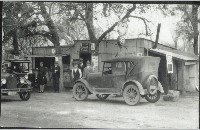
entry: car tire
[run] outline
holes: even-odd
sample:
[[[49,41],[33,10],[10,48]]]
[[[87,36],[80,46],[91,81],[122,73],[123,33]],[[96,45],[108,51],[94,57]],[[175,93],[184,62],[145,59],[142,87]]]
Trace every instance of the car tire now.
[[[150,95],[152,94],[145,95],[145,98],[148,102],[153,103],[157,102],[160,98],[160,92],[158,90],[157,93],[154,95]]]
[[[77,83],[75,83],[73,87],[73,95],[75,99],[79,101],[83,101],[83,100],[87,99],[89,91],[88,93],[88,90],[86,86],[84,86],[86,85],[80,82]]]
[[[105,100],[109,95],[110,94],[96,94],[97,98],[101,100]]]
[[[124,89],[123,93],[123,97],[125,101],[128,105],[133,106],[137,104],[138,102],[139,104],[140,99],[140,95],[138,87],[133,84],[131,84],[127,85]]]
[[[22,101],[28,101],[30,99],[31,93],[29,92],[21,92],[23,93],[19,93],[19,95]]]

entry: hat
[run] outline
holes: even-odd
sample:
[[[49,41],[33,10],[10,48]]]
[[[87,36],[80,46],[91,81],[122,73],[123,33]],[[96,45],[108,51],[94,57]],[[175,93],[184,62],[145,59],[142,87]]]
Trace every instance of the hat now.
[[[79,64],[79,61],[75,60],[73,60],[73,64]]]

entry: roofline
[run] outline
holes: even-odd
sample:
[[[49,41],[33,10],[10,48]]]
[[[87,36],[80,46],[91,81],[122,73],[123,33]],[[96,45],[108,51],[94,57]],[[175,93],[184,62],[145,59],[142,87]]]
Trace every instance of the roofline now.
[[[141,39],[155,43],[154,41],[144,38],[135,38],[131,39],[124,39],[127,40],[136,40]],[[53,48],[56,46],[41,46],[39,47],[30,47],[33,48]],[[174,49],[178,50],[174,47],[170,46],[169,46],[159,43],[158,44],[160,45]],[[61,47],[70,47],[74,45],[75,44],[71,44],[67,45],[61,45]],[[73,39],[74,43],[80,41],[86,41],[86,42],[91,40],[74,40]],[[101,40],[104,41],[116,41],[116,39],[110,39],[108,40]]]

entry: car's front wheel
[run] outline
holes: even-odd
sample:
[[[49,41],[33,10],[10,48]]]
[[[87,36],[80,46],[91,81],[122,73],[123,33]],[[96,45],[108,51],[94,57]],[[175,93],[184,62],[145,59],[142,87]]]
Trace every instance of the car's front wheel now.
[[[138,102],[139,104],[140,99],[140,95],[138,87],[133,84],[130,84],[126,86],[123,92],[123,97],[125,101],[127,104],[132,106],[137,104]]]
[[[87,99],[88,95],[88,89],[87,88],[83,83],[80,82],[76,83],[73,87],[73,95],[76,100],[81,101]]]
[[[29,92],[21,92],[23,93],[19,93],[19,95],[21,99],[21,100],[26,101],[28,101],[31,95],[31,93]]]
[[[145,95],[145,99],[149,102],[153,103],[157,102],[160,98],[160,92],[158,90],[154,95],[148,94],[149,95]]]
[[[110,94],[96,94],[97,98],[99,98],[101,100],[105,100],[109,95]]]

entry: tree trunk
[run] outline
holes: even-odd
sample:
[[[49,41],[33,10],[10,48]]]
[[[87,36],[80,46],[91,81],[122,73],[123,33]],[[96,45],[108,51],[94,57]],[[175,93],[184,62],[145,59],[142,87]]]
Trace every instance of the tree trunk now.
[[[199,36],[198,27],[198,11],[199,5],[192,5],[192,9],[191,22],[193,28],[194,34],[194,38],[193,36],[194,40],[193,46],[194,50],[194,54],[197,55],[198,55],[198,34]]]
[[[51,16],[47,13],[44,2],[38,2],[38,4],[40,7],[42,14],[43,18],[44,17],[46,25],[49,29],[51,36],[49,40],[53,43],[56,49],[56,54],[58,57],[58,64],[60,67],[60,78],[59,89],[60,91],[64,91],[63,78],[63,69],[62,58],[60,44],[59,39],[58,30],[56,26],[51,18]]]
[[[63,68],[62,59],[62,55],[58,56],[58,64],[60,67],[60,76],[59,83],[60,81],[59,86],[59,91],[64,91],[63,78]]]
[[[19,55],[20,54],[19,51],[19,47],[17,35],[17,31],[15,30],[12,31],[13,45],[14,49],[13,54],[15,55]]]

